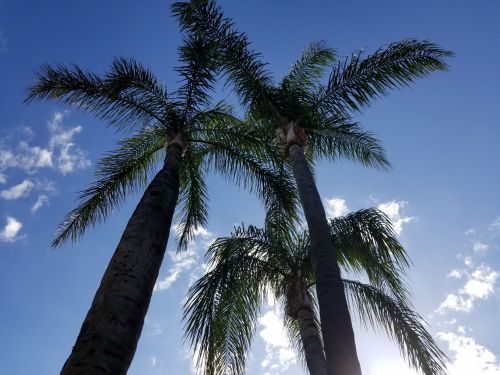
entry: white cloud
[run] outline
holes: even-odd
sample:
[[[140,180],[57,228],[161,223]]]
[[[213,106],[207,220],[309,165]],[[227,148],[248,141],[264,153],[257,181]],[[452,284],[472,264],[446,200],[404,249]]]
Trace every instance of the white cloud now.
[[[186,251],[185,252],[178,254],[174,252],[169,252],[173,264],[167,272],[169,274],[162,279],[158,280],[154,288],[155,291],[161,291],[168,290],[175,282],[184,271],[191,269],[196,262],[196,252]]]
[[[155,367],[157,363],[157,358],[155,356],[151,356],[150,359],[150,363],[151,367]]]
[[[447,343],[449,349],[453,354],[451,362],[448,366],[448,371],[449,375],[500,375],[500,366],[495,355],[490,350],[476,342],[474,338],[465,336],[464,334],[456,334],[452,332],[438,332],[437,337]]]
[[[500,274],[493,270],[489,266],[482,264],[471,274],[471,278],[467,281],[463,288],[459,292],[463,294],[467,295],[473,298],[486,299],[494,292],[494,288],[496,280]]]
[[[408,223],[414,220],[414,217],[407,216],[403,216],[402,212],[404,208],[408,202],[406,201],[398,201],[394,200],[388,202],[382,203],[378,205],[378,209],[386,214],[389,218],[393,224],[396,234],[400,235],[403,229],[403,225]]]
[[[286,371],[289,367],[289,366],[297,363],[297,358],[296,354],[290,346],[290,344],[286,334],[282,319],[276,309],[268,311],[258,319],[258,324],[263,328],[259,331],[259,335],[263,340],[265,344],[266,354],[265,358],[261,362],[261,366],[267,373],[280,374]]]
[[[443,313],[447,310],[470,312],[473,306],[473,298],[464,298],[463,296],[454,294],[448,294],[444,301],[440,305],[436,311],[436,312]]]
[[[477,234],[476,233],[476,230],[472,228],[467,230],[463,233],[468,236],[473,235]]]
[[[0,174],[0,184],[3,184],[7,182],[7,176],[5,174],[1,173]]]
[[[39,195],[36,201],[32,206],[30,209],[32,213],[35,213],[36,212],[44,206],[48,204],[49,203],[49,199],[47,195],[41,194],[43,195]]]
[[[492,223],[490,226],[490,230],[500,231],[500,216],[498,216]]]
[[[339,198],[332,198],[330,199],[326,199],[325,202],[325,207],[326,213],[328,218],[334,218],[346,215],[349,211],[349,209],[346,204],[346,200]]]
[[[473,251],[476,253],[484,253],[489,249],[489,245],[481,242],[480,241],[476,241],[473,245]]]
[[[467,312],[472,311],[475,301],[479,299],[484,300],[488,299],[493,294],[496,281],[500,274],[487,265],[481,264],[471,274],[467,275],[467,279],[463,287],[456,293],[448,294],[443,302],[441,303],[436,312],[443,313],[449,310]]]
[[[5,242],[13,242],[20,238],[17,237],[18,232],[19,232],[23,225],[21,222],[14,218],[8,216],[6,219],[6,224],[2,230],[0,232],[0,241]]]
[[[7,200],[15,200],[24,197],[28,196],[30,192],[33,188],[35,186],[33,182],[29,180],[24,180],[23,182],[17,185],[15,185],[8,189],[0,191],[0,197]]]
[[[82,126],[77,126],[70,128],[63,127],[62,122],[65,115],[61,112],[55,112],[48,122],[48,126],[50,137],[47,147],[36,146],[32,146],[25,140],[20,141],[14,150],[0,144],[0,172],[9,168],[19,168],[29,173],[33,173],[42,168],[54,168],[58,170],[64,175],[78,169],[83,169],[90,166],[90,161],[87,157],[86,153],[74,143],[74,136],[82,131]]]
[[[474,263],[471,257],[467,256],[468,257],[464,257],[464,264],[468,267],[473,267],[474,265]]]
[[[51,135],[49,142],[49,149],[57,154],[57,150],[59,150],[57,157],[57,168],[64,174],[72,172],[76,169],[83,169],[90,166],[90,160],[87,160],[86,153],[76,146],[73,141],[73,137],[82,131],[82,127],[78,126],[71,128],[63,128],[61,124],[65,114],[56,111],[48,124]]]
[[[462,271],[460,270],[454,269],[446,276],[449,278],[453,278],[460,279],[462,276]]]
[[[200,263],[200,254],[202,249],[204,254],[204,252],[213,241],[215,237],[213,233],[210,232],[205,228],[198,227],[194,232],[194,239],[187,244],[187,249],[179,253],[178,252],[170,251],[168,253],[172,262],[172,264],[168,270],[166,276],[162,279],[157,280],[154,289],[156,292],[168,290],[178,279],[185,271],[195,269],[190,276],[190,283],[194,282],[203,267],[194,267]],[[178,229],[178,225],[174,225],[172,229],[175,233]]]

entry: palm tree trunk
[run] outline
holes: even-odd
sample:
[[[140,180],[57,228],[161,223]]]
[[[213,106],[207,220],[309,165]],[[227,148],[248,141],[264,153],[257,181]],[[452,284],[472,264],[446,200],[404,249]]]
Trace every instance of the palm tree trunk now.
[[[327,375],[326,362],[323,347],[318,329],[316,325],[314,312],[307,308],[302,308],[297,312],[297,316],[296,318],[299,324],[300,331],[300,335],[303,346],[306,362],[310,375]]]
[[[179,173],[181,165],[182,151],[178,144],[170,144],[167,149],[167,154],[163,167],[148,186],[128,223],[100,284],[72,351],[62,370],[60,375],[122,375],[126,374],[132,360],[141,333],[153,290],[165,252],[173,216],[179,193]]]
[[[334,247],[329,235],[329,228],[322,202],[316,187],[314,179],[306,161],[303,148],[296,144],[291,144],[288,150],[292,165],[294,176],[298,187],[300,199],[308,226],[311,242],[312,259],[316,280],[316,284],[321,324],[328,374],[333,375],[361,375],[361,369],[357,356],[353,329]]]

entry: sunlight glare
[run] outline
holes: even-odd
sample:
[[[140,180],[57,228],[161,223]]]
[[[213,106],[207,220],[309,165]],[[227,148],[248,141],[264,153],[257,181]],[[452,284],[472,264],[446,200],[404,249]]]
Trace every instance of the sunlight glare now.
[[[418,375],[418,373],[410,368],[404,363],[395,360],[391,361],[387,361],[375,363],[372,369],[369,373],[369,375]]]

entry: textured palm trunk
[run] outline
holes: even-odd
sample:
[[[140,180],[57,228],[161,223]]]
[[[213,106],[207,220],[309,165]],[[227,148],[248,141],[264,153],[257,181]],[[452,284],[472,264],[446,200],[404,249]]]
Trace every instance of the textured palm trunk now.
[[[326,361],[320,334],[316,322],[316,317],[314,312],[312,303],[307,292],[307,286],[305,282],[298,277],[290,287],[287,296],[287,305],[286,309],[287,315],[298,322],[299,326],[301,340],[307,365],[310,375],[327,375]]]
[[[299,324],[300,331],[300,335],[303,346],[306,362],[310,375],[327,375],[326,361],[320,336],[318,329],[316,325],[314,313],[310,308],[302,308],[297,313],[297,320]]]
[[[168,146],[164,165],[149,185],[129,221],[105,273],[83,324],[75,345],[61,372],[62,375],[99,375],[103,374],[116,375],[126,374],[132,360],[142,329],[154,287],[164,255],[174,212],[179,192],[179,171],[181,166],[182,150],[177,143]]]
[[[314,179],[306,161],[303,148],[296,143],[292,143],[288,148],[288,152],[292,165],[294,175],[298,188],[301,202],[307,223],[311,242],[313,268],[315,273],[317,294],[320,313],[320,317],[328,375],[361,375],[361,369],[357,356],[353,329],[334,247],[329,235],[329,228],[322,202],[316,187]]]

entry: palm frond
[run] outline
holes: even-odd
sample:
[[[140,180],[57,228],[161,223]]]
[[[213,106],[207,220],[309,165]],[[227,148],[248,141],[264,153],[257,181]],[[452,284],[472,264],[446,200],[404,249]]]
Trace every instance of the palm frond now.
[[[178,96],[183,105],[183,116],[182,123],[193,116],[198,110],[207,105],[210,98],[210,93],[213,89],[214,82],[218,68],[216,64],[216,59],[217,51],[215,42],[196,36],[188,35],[179,49],[179,57],[182,65],[175,69],[181,78],[182,84],[177,91]]]
[[[325,159],[336,160],[342,158],[359,162],[366,166],[384,169],[391,167],[381,143],[372,133],[364,130],[356,123],[350,121],[350,119],[340,116],[324,117],[320,120],[303,125],[308,137],[311,160],[318,160]]]
[[[350,280],[343,280],[346,290],[351,311],[356,312],[364,325],[383,328],[386,332],[398,345],[401,353],[411,366],[427,375],[446,375],[445,362],[446,357],[422,323],[422,318],[403,303],[390,297],[373,286]]]
[[[189,242],[193,237],[195,230],[206,225],[208,218],[208,193],[205,181],[206,175],[204,168],[202,164],[204,154],[202,149],[192,149],[197,146],[192,145],[186,152],[183,158],[180,178],[181,182],[181,190],[179,200],[181,209],[179,214],[180,218],[179,230],[180,234],[178,244],[178,250],[184,250]]]
[[[363,59],[361,53],[354,54],[349,58],[339,62],[330,75],[327,85],[319,91],[315,107],[324,111],[332,113],[348,113],[352,111],[357,111],[370,104],[372,100],[389,93],[391,89],[408,86],[417,78],[425,77],[434,72],[448,69],[445,59],[451,57],[454,53],[442,49],[435,44],[428,41],[419,41],[412,38],[395,43],[391,43],[388,47],[380,49]]]
[[[54,99],[93,113],[113,126],[123,129],[135,128],[156,122],[166,126],[168,117],[172,112],[172,108],[175,104],[170,101],[164,88],[159,84],[150,70],[145,68],[133,59],[117,58],[113,62],[108,73],[101,77],[95,74],[85,72],[79,67],[75,65],[70,66],[58,65],[54,67],[47,65],[41,67],[37,73],[35,82],[28,91],[26,102],[30,102],[36,99]]]
[[[222,9],[213,1],[175,2],[171,8],[174,15],[178,20],[182,30],[198,35],[209,36],[219,45],[219,61],[228,79],[234,85],[235,90],[244,106],[259,108],[261,112],[278,116],[273,104],[271,90],[274,84],[270,74],[266,69],[266,64],[260,61],[260,55],[250,49],[250,42],[245,34],[237,31],[232,20],[224,17]]]
[[[205,373],[210,375],[227,374],[242,374],[245,369],[247,354],[255,328],[259,308],[265,297],[265,288],[266,280],[275,277],[275,273],[268,267],[266,262],[257,256],[253,256],[254,246],[250,243],[243,241],[235,241],[232,237],[226,241],[219,239],[211,247],[209,252],[210,256],[209,272],[194,284],[188,293],[188,297],[184,306],[185,336],[191,343],[192,347],[199,348],[198,368],[203,368]]]
[[[80,204],[68,214],[58,228],[51,246],[57,247],[68,240],[74,241],[83,234],[89,226],[93,226],[105,220],[112,210],[123,202],[128,194],[135,192],[147,185],[158,155],[157,151],[161,150],[164,145],[165,129],[161,127],[148,127],[132,137],[120,141],[118,149],[108,154],[98,162],[96,173],[97,181],[79,195]]]
[[[325,68],[333,63],[335,59],[335,51],[327,46],[324,41],[316,41],[311,43],[303,52],[301,57],[292,66],[288,74],[282,79],[282,87],[288,91],[308,91],[316,86],[323,73]]]
[[[291,219],[296,219],[297,197],[293,182],[289,174],[283,173],[278,173],[273,166],[257,157],[253,154],[239,148],[217,142],[204,141],[207,145],[207,162],[213,171],[219,173],[227,179],[232,181],[237,185],[257,194],[264,203],[265,208],[273,205],[280,204],[283,210],[289,214]]]
[[[372,284],[385,290],[399,300],[408,303],[408,292],[403,276],[406,269],[409,265],[409,258],[404,248],[398,240],[390,220],[386,215],[377,209],[372,208],[360,210],[343,217],[333,218],[330,222],[331,237],[336,246],[338,261],[342,268],[365,273]]]

